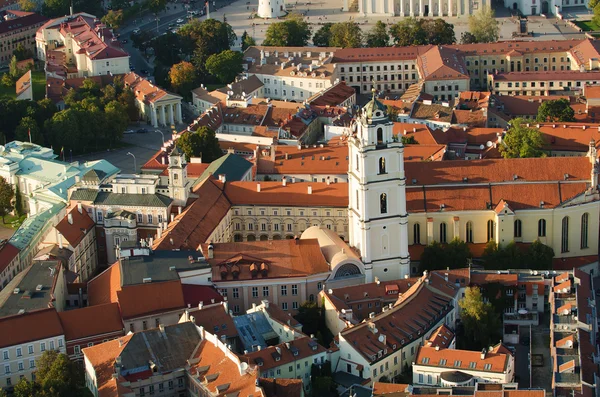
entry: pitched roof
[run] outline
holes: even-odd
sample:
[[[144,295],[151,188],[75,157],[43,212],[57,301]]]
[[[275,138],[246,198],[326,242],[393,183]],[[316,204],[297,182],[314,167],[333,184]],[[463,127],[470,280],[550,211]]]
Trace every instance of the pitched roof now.
[[[436,349],[435,347],[421,346],[419,349],[415,358],[415,363],[419,365],[448,368],[448,370],[458,370],[494,372],[502,373],[506,370],[509,360],[509,355],[502,353],[496,353],[487,351],[483,360],[481,357],[481,352],[477,351],[446,349]]]
[[[56,226],[57,231],[67,240],[72,247],[76,247],[85,236],[87,232],[95,226],[95,223],[85,210],[80,213],[77,207],[73,207],[68,213]],[[69,217],[71,217],[72,222],[69,222]]]
[[[409,384],[398,384],[378,382],[374,382],[373,387],[373,397],[380,397],[388,395],[393,394],[393,397],[407,396],[411,394],[409,390]]]
[[[66,342],[80,339],[95,336],[124,331],[118,304],[116,303],[111,303],[77,309],[58,313],[64,331]]]
[[[502,72],[489,75],[493,77],[494,82],[509,81],[509,82],[516,81],[554,81],[558,80],[569,81],[590,81],[594,80],[596,81],[600,79],[600,71],[587,71],[583,74],[578,70],[562,70],[564,71],[522,72]]]
[[[328,185],[321,182],[306,182],[288,183],[284,187],[281,182],[262,182],[229,182],[225,184],[224,193],[233,205],[272,205],[284,202],[289,206],[305,206],[342,207],[347,207],[348,203],[347,183],[332,183]],[[312,187],[312,193],[308,193],[308,187]],[[260,185],[260,193],[257,189],[257,185]]]
[[[227,153],[210,163],[202,174],[194,184],[193,189],[197,186],[205,179],[212,175],[216,177],[222,174],[226,176],[226,181],[240,181],[252,167],[254,165],[242,157],[232,153]]]
[[[288,239],[282,240],[245,242],[213,243],[213,258],[207,260],[213,267],[213,281],[230,281],[259,278],[298,277],[329,272],[329,267],[322,253],[317,239]],[[208,244],[203,244],[201,248],[204,256],[208,258]],[[234,280],[232,276],[236,270],[239,276]],[[262,267],[266,272],[266,277],[262,271]],[[256,271],[251,267],[255,265]],[[257,276],[260,271],[261,276]]]
[[[28,29],[28,28],[42,25],[42,24],[49,19],[41,14],[29,13],[25,15],[20,15],[18,11],[7,11],[1,13],[9,13],[18,16],[18,18],[11,18],[5,21],[0,14],[0,35],[6,34],[13,31],[18,30]]]
[[[430,48],[421,52],[421,56],[416,59],[425,81],[426,80],[446,80],[469,79],[469,77],[464,58],[459,50],[446,46],[431,46]]]
[[[134,72],[130,72],[124,76],[123,80],[126,87],[130,88],[134,93],[138,101],[148,104],[159,101],[163,99],[167,99],[168,96],[181,99],[181,97],[175,94],[168,92],[160,87],[156,86],[146,79],[140,76]]]
[[[0,318],[0,335],[3,335],[0,339],[0,348],[8,347],[58,336],[65,334],[59,318],[58,314],[54,308],[48,308]]]
[[[317,106],[336,106],[340,105],[350,98],[356,93],[354,88],[349,86],[344,82],[342,81],[326,89],[317,93],[308,99],[307,101],[310,105]]]
[[[153,249],[185,249],[183,248],[197,249],[199,245],[205,243],[215,229],[230,209],[231,204],[223,192],[222,184],[212,178],[206,178],[194,191],[200,198],[185,208],[182,213],[176,216],[173,221],[169,223],[167,229],[162,232],[162,236],[154,241]]]
[[[314,355],[323,353],[327,350],[311,338],[305,336],[276,346],[270,346],[264,349],[244,354],[241,359],[253,365],[258,365],[262,372],[297,361],[306,359]]]
[[[259,378],[259,385],[265,393],[266,397],[300,397],[304,395],[303,390],[303,381],[300,379],[291,379],[269,378]]]
[[[101,205],[123,207],[149,207],[166,208],[171,204],[172,199],[159,193],[149,194],[117,193],[101,191],[92,189],[78,189],[73,191],[70,197],[70,200],[75,201],[90,201],[97,205]]]
[[[201,301],[205,305],[216,303],[224,301],[223,297],[215,288],[211,286],[190,284],[181,284],[182,288],[185,304],[196,308]]]
[[[238,331],[231,317],[227,311],[227,306],[223,304],[216,304],[214,305],[205,306],[201,309],[193,310],[189,310],[189,315],[194,317],[194,323],[198,326],[202,326],[208,332],[220,338],[224,335],[228,338],[233,338],[238,336]]]
[[[116,357],[120,355],[135,334],[130,334],[123,337],[82,349],[85,356],[94,368],[98,387],[99,397],[112,397],[120,395],[118,391],[120,380],[114,379],[113,375],[115,371],[114,366]]]
[[[438,328],[432,332],[425,346],[432,347],[438,347],[441,349],[448,348],[455,336],[453,331],[444,324],[443,324]]]
[[[4,271],[13,260],[13,259],[19,255],[19,249],[13,245],[7,240],[0,240],[0,274]]]
[[[269,150],[265,149],[259,152],[259,156],[257,164],[257,174],[281,174],[285,175],[302,174],[346,174],[348,170],[348,147],[346,142],[338,142],[338,145],[318,145],[298,148],[298,146],[284,145],[271,146],[271,151],[275,151],[274,155]]]

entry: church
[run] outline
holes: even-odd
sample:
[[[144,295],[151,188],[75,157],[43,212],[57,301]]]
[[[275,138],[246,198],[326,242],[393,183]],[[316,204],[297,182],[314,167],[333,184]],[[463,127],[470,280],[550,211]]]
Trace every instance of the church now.
[[[358,10],[360,14],[366,17],[371,16],[390,16],[423,17],[449,17],[466,16],[471,15],[479,9],[490,5],[489,1],[483,0],[384,0],[358,0]],[[343,10],[348,12],[350,0],[343,0]]]

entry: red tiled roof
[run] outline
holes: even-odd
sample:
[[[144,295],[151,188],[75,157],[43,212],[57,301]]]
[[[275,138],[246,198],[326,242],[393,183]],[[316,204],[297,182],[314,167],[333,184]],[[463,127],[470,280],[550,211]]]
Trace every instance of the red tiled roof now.
[[[61,322],[64,329],[65,338],[67,342],[84,338],[119,332],[123,333],[124,329],[118,304],[116,303],[110,303],[73,310],[66,311],[58,313]]]
[[[85,236],[84,229],[86,233],[94,227],[95,223],[91,218],[86,211],[79,212],[77,207],[73,207],[68,213],[56,226],[57,231],[67,240],[72,247],[76,247]],[[69,222],[69,214],[72,218],[72,223]]]
[[[111,397],[120,396],[121,380],[113,378],[115,361],[116,357],[120,356],[130,340],[134,336],[131,334],[104,343],[85,348],[82,351],[93,367],[95,372],[98,389],[99,397]]]
[[[335,207],[347,207],[348,203],[347,183],[332,183],[328,185],[321,182],[307,182],[287,183],[287,186],[283,186],[281,182],[234,182],[225,183],[224,193],[233,205],[272,205],[284,202],[289,206],[312,206]],[[309,185],[312,189],[312,194],[308,193]],[[260,184],[260,192],[257,191],[257,184]]]
[[[291,379],[269,378],[259,378],[259,386],[264,390],[266,397],[299,397],[304,396],[303,389],[303,381],[300,379]]]
[[[509,355],[501,353],[487,352],[484,359],[481,358],[481,352],[477,351],[446,349],[441,349],[437,350],[435,347],[421,346],[419,349],[415,358],[415,364],[419,365],[448,368],[448,370],[454,370],[459,369],[490,372],[498,372],[502,373],[506,370],[509,360]],[[492,366],[488,369],[484,369],[487,364]],[[472,363],[475,363],[475,368],[472,368]]]
[[[406,395],[410,395],[410,392],[406,390],[409,388],[409,384],[394,384],[390,383],[374,382],[373,387],[373,397],[381,397],[387,394],[393,394],[398,396],[400,395],[396,393],[406,393]]]
[[[345,82],[340,82],[331,87],[316,94],[308,99],[309,105],[324,106],[336,106],[340,105],[355,94],[354,88],[347,86]]]
[[[13,245],[7,240],[0,240],[0,273],[2,273],[8,266],[19,254],[20,250]]]
[[[554,258],[552,268],[555,270],[570,270],[593,263],[598,261],[598,255],[590,255],[588,256],[581,256],[566,258]]]
[[[198,285],[190,284],[181,284],[182,288],[184,299],[185,304],[197,307],[201,302],[205,305],[221,302],[223,301],[223,297],[216,289],[211,286]]]
[[[29,13],[20,17],[0,22],[0,35],[3,35],[13,31],[18,30],[23,31],[23,30],[35,28],[42,25],[48,18],[42,15],[33,13]],[[6,11],[12,14],[19,15],[19,11]]]
[[[49,308],[0,318],[0,348],[3,348],[63,335],[64,331],[59,318],[58,314],[54,308]]]
[[[324,353],[326,349],[308,337],[303,337],[286,343],[282,343],[276,346],[270,346],[266,348],[243,355],[241,359],[253,365],[259,365],[261,371],[265,371],[297,361],[306,359],[314,355]],[[292,348],[298,349],[297,355],[292,354]],[[314,343],[314,348],[310,346]]]
[[[430,347],[448,348],[455,336],[453,331],[444,324],[442,324],[439,328],[432,332],[432,333],[427,341],[426,345]]]
[[[194,317],[194,323],[198,326],[202,326],[208,332],[220,338],[224,335],[228,338],[233,338],[238,336],[238,332],[232,318],[227,311],[226,306],[222,304],[216,304],[214,305],[206,306],[201,309],[191,310],[189,311],[189,315]]]
[[[144,284],[130,285],[123,288],[117,292],[118,300],[120,306],[123,319],[129,319],[145,315],[155,314],[168,311],[185,308],[184,299],[180,280],[162,282],[155,282]]]

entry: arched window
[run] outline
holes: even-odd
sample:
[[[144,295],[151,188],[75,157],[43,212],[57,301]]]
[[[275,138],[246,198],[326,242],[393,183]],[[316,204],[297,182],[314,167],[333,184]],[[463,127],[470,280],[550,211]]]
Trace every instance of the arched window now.
[[[569,218],[565,216],[562,220],[561,244],[561,252],[564,253],[569,251]]]
[[[383,142],[383,130],[380,126],[377,130],[377,144],[382,144]]]
[[[473,225],[471,221],[468,221],[466,224],[466,242],[469,243],[473,243]]]
[[[584,213],[581,218],[581,247],[579,248],[583,249],[588,248],[588,231],[589,215],[588,213]]]
[[[522,224],[521,220],[518,219],[514,221],[514,237],[517,238],[521,238],[522,236]]]
[[[421,244],[420,239],[420,225],[419,223],[415,223],[413,226],[413,236],[414,234],[413,242],[415,245],[420,244]]]
[[[386,161],[384,157],[381,157],[379,160],[379,174],[385,174],[386,172]]]
[[[495,222],[492,220],[488,220],[487,225],[487,241],[490,241],[494,239],[495,233]]]
[[[538,237],[545,237],[546,235],[546,220],[544,219],[540,219],[538,222]]]
[[[440,239],[439,237],[440,243],[447,243],[447,227],[446,223],[442,222],[440,225]]]
[[[387,213],[387,195],[384,193],[383,192],[380,196],[380,212],[383,214]]]

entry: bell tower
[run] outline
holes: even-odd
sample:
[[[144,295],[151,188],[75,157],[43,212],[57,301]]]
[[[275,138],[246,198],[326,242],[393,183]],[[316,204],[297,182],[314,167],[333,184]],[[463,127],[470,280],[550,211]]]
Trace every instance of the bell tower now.
[[[187,163],[184,155],[176,144],[169,155],[168,176],[169,196],[174,200],[173,204],[185,206],[189,195],[189,192],[186,186],[187,184]]]
[[[359,250],[365,267],[367,283],[377,277],[382,280],[389,280],[401,278],[410,273],[410,260],[408,250],[408,216],[406,208],[406,188],[404,168],[404,145],[393,136],[393,122],[388,119],[386,106],[377,100],[373,90],[373,98],[363,108],[352,127],[352,135],[349,140],[349,168],[348,172],[350,244]]]

